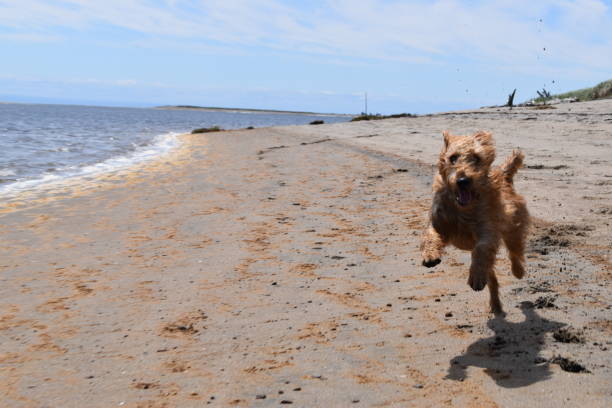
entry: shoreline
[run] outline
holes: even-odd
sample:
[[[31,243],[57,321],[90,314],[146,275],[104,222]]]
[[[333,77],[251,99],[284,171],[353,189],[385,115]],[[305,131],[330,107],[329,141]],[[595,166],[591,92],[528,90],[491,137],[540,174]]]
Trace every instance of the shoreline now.
[[[436,116],[308,126],[286,126],[181,136],[183,143],[170,156],[118,174],[90,189],[75,189],[19,210],[0,214],[1,266],[3,283],[0,287],[0,366],[0,405],[20,407],[53,406],[131,407],[270,406],[289,401],[297,406],[523,406],[530,404],[551,408],[564,404],[603,407],[611,404],[610,303],[612,296],[608,226],[612,216],[609,151],[612,126],[611,103],[561,107],[553,114],[514,108],[512,116],[498,108]],[[525,150],[527,167],[517,173],[516,184],[535,219],[527,252],[528,276],[522,281],[512,278],[502,250],[497,267],[506,318],[494,319],[485,311],[489,294],[470,291],[465,282],[471,257],[465,252],[449,250],[440,266],[430,270],[420,266],[419,239],[427,218],[433,169],[442,141],[442,129],[461,134],[483,128],[494,132],[499,162],[516,146]],[[590,373],[574,373],[564,370],[556,356],[583,366]],[[583,340],[576,342],[555,340],[561,327]]]
[[[131,162],[139,162],[171,148],[172,135],[189,131],[215,122],[226,129],[260,127],[285,123],[307,123],[313,119],[303,117],[259,114],[254,111],[249,115],[183,114],[150,110],[135,113],[131,110],[111,112],[92,110],[87,106],[74,107],[74,116],[71,109],[53,109],[59,105],[26,105],[22,108],[12,103],[13,108],[2,111],[3,116],[11,123],[11,116],[27,115],[34,117],[39,114],[41,119],[22,126],[9,126],[5,142],[9,143],[1,158],[4,164],[0,170],[0,205],[6,198],[11,198],[20,191],[29,191],[42,185],[42,190],[51,190],[53,185],[61,185],[63,179],[85,176],[92,177],[97,173],[114,172],[115,168],[129,166]],[[53,127],[57,128],[57,135],[50,136],[47,141],[44,135]],[[329,117],[326,122],[345,121],[343,117]],[[33,140],[41,141],[30,146],[28,140],[32,134],[37,135]],[[81,114],[84,119],[78,122],[71,119]],[[95,118],[107,116],[104,122],[97,123]]]
[[[54,174],[46,174],[38,178],[13,182],[0,186],[0,214],[13,210],[28,208],[27,201],[44,202],[53,197],[54,199],[69,197],[72,191],[76,190],[81,194],[86,191],[98,189],[109,184],[130,173],[135,173],[151,165],[169,159],[176,151],[181,149],[184,140],[188,134],[180,134],[172,132],[160,136],[160,140],[156,143],[134,151],[127,154],[109,158],[101,162],[77,168],[74,173]],[[148,154],[152,149],[160,149],[164,147],[164,151],[157,151],[154,155]],[[171,146],[163,146],[170,142]]]

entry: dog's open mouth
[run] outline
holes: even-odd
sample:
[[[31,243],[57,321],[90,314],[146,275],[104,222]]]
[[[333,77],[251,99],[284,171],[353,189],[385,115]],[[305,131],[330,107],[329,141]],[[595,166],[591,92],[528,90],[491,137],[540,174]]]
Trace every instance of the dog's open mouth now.
[[[460,206],[467,206],[472,200],[472,194],[470,190],[468,189],[459,189],[456,198],[457,201]]]

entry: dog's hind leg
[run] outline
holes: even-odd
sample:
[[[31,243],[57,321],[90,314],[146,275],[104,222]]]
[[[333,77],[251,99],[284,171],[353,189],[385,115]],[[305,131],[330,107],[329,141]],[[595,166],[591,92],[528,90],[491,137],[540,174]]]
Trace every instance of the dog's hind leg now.
[[[511,262],[511,267],[512,273],[516,278],[521,279],[525,275],[524,262],[525,262],[524,253],[525,246],[522,231],[517,231],[513,233],[503,237],[504,242],[508,250],[509,254],[509,258]]]
[[[487,283],[489,288],[490,296],[490,311],[496,315],[503,313],[501,302],[499,296],[499,286],[498,281],[495,274],[494,268],[491,268],[488,274],[487,279]]]
[[[529,215],[525,204],[521,197],[521,200],[515,199],[513,205],[514,210],[511,216],[511,221],[512,229],[505,231],[502,238],[508,250],[509,256],[511,263],[511,269],[514,276],[519,279],[523,278],[525,271],[524,265],[525,261],[524,253],[525,249],[525,243],[530,221]]]

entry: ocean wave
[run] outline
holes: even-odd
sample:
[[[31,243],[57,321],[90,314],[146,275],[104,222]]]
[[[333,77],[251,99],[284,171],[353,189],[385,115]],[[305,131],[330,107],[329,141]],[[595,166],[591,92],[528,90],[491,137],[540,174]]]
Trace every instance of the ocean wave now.
[[[67,147],[64,146],[55,148],[51,149],[46,150],[48,151],[51,152],[71,152],[71,151],[70,147]]]
[[[36,178],[18,180],[14,182],[0,187],[0,199],[9,197],[22,192],[28,191],[52,189],[63,183],[79,179],[87,179],[120,170],[155,159],[171,151],[180,145],[179,137],[180,133],[170,132],[155,137],[152,142],[144,146],[140,146],[128,154],[113,157],[91,165],[63,167],[60,171],[52,173],[45,173]],[[15,173],[9,169],[5,170],[0,170],[0,175],[5,176],[15,175]]]
[[[11,169],[7,168],[5,169],[0,169],[0,177],[8,177],[16,175],[15,171]]]

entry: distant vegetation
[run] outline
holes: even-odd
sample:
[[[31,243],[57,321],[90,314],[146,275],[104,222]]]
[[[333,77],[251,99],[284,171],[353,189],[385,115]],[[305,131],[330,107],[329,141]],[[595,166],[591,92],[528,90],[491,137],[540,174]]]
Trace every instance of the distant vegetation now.
[[[612,98],[612,79],[600,83],[593,87],[581,89],[564,93],[549,96],[548,98],[539,97],[534,100],[536,102],[544,102],[551,99],[555,99],[576,98],[580,101],[587,101],[601,99]]]
[[[362,114],[351,119],[351,122],[357,121],[361,121],[366,120],[366,121],[373,120],[378,120],[394,118],[414,117],[418,116],[413,114],[407,113],[395,114],[391,115],[371,114],[362,113]]]
[[[214,132],[218,132],[224,130],[217,126],[212,126],[214,127],[206,128],[199,128],[195,129],[190,133],[192,134],[207,133]]]

